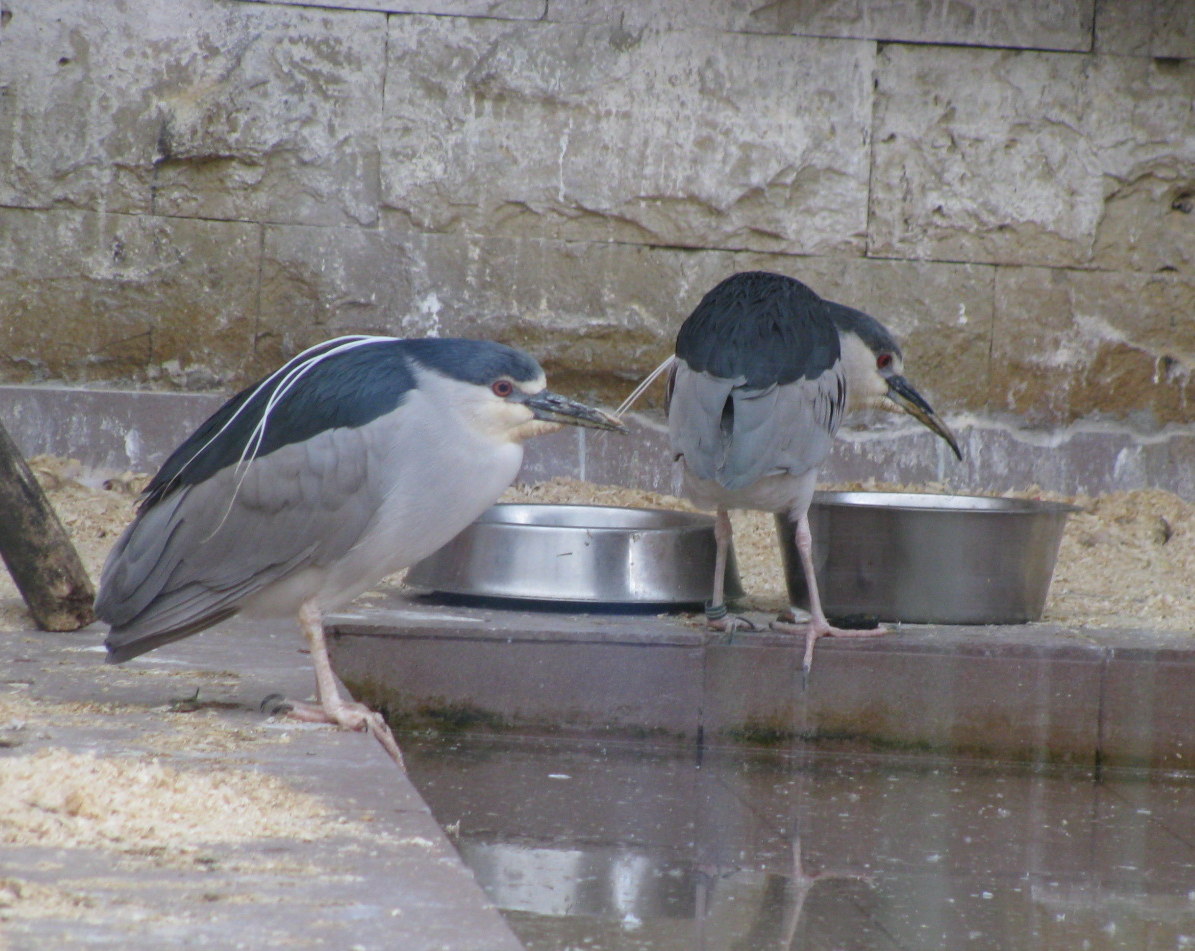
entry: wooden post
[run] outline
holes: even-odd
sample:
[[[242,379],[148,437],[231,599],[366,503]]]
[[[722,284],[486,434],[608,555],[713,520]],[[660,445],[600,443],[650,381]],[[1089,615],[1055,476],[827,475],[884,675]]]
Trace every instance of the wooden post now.
[[[5,428],[0,423],[0,553],[38,626],[46,631],[73,631],[93,622],[94,589],[75,548],[40,486]]]

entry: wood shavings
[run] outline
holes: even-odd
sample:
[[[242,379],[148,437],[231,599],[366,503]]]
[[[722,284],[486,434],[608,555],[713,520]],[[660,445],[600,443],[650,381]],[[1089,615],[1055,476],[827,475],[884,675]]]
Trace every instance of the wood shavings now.
[[[292,738],[289,732],[281,730],[266,730],[259,727],[249,728],[235,726],[213,709],[192,713],[163,713],[161,720],[163,727],[160,731],[142,735],[139,744],[147,749],[162,753],[187,753],[191,754],[236,753],[250,746],[265,743],[290,743]]]
[[[603,505],[699,511],[685,499],[640,489],[590,483],[568,478],[559,477],[545,482],[529,484],[517,483],[506,490],[500,498],[500,502]]]
[[[1084,509],[1069,518],[1044,619],[1075,626],[1146,628],[1195,631],[1195,600],[1188,589],[1195,572],[1195,506],[1172,493],[1154,489],[1112,494],[1098,498],[1071,498],[1030,488],[1007,495],[1073,502]],[[147,477],[129,472],[102,479],[91,477],[77,461],[43,456],[28,460],[73,539],[90,574],[97,579],[108,550],[133,515],[135,497]],[[755,512],[732,512],[737,560],[749,607],[776,611],[787,603],[772,515]],[[687,500],[634,488],[595,485],[561,477],[543,483],[513,486],[503,495],[502,501],[589,504],[694,510]],[[0,630],[27,630],[32,623],[6,572],[0,572]],[[944,485],[900,486],[869,480],[861,483],[822,486],[826,489],[950,492]]]
[[[96,900],[91,896],[70,889],[12,878],[0,878],[0,921],[7,921],[17,917],[76,919],[86,915],[88,911],[96,906]]]
[[[289,731],[267,728],[261,724],[244,725],[223,715],[221,711],[229,704],[214,703],[214,708],[190,708],[182,697],[174,705],[156,710],[154,721],[161,729],[139,732],[138,749],[161,754],[185,753],[192,756],[213,753],[234,754],[264,743],[287,744],[293,739]],[[92,726],[98,720],[124,716],[140,717],[145,711],[143,707],[118,703],[78,702],[57,702],[29,696],[18,690],[0,691],[0,749],[20,747],[31,729],[43,730],[51,725],[56,728]]]
[[[224,769],[181,770],[148,756],[113,758],[74,753],[59,749],[43,749],[29,756],[11,755],[0,758],[0,842],[9,845],[37,845],[43,847],[109,849],[125,852],[166,851],[174,854],[192,852],[202,845],[284,837],[308,842],[340,827],[327,821],[329,812],[319,799],[294,791],[272,776]]]
[[[1133,626],[1144,622],[1155,629],[1195,632],[1195,594],[1191,593],[1195,575],[1195,506],[1166,491],[1145,490],[1074,500],[1084,510],[1070,516],[1061,547],[1044,619],[1066,624],[1101,626]]]

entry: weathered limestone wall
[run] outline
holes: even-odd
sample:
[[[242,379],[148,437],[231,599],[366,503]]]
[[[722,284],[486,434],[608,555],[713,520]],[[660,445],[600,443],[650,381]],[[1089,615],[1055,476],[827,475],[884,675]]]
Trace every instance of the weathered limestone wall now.
[[[526,347],[540,357],[557,388],[614,402],[667,352],[677,326],[707,288],[734,269],[765,267],[798,276],[822,293],[875,313],[902,336],[911,373],[949,418],[1039,430],[1110,424],[1144,435],[1192,432],[1195,393],[1195,3],[1190,0],[786,0],[322,0],[320,7],[275,0],[0,0],[0,381],[225,389],[244,383],[311,342],[344,331],[485,335]]]

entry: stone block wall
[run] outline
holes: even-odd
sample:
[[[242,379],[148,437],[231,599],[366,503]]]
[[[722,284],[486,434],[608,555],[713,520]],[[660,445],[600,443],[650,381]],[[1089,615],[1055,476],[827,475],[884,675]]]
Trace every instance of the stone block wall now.
[[[487,336],[526,347],[543,361],[555,388],[614,403],[668,352],[677,327],[706,289],[735,269],[773,268],[883,319],[903,338],[910,374],[949,419],[1036,431],[1110,425],[1140,435],[1190,434],[1195,391],[1195,4],[1189,0],[635,0],[319,0],[0,0],[0,382],[227,390],[246,383],[304,346],[342,331]]]

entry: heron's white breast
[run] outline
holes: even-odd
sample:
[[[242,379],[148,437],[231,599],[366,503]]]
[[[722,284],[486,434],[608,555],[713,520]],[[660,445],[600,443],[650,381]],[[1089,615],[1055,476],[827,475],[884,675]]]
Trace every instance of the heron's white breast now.
[[[351,552],[331,572],[322,597],[342,604],[388,575],[417,562],[444,545],[492,505],[518,474],[523,455],[521,443],[490,439],[449,416],[420,410],[425,397],[416,391],[402,408],[369,424],[366,443],[369,447],[369,480],[376,488],[380,501],[374,518]]]

